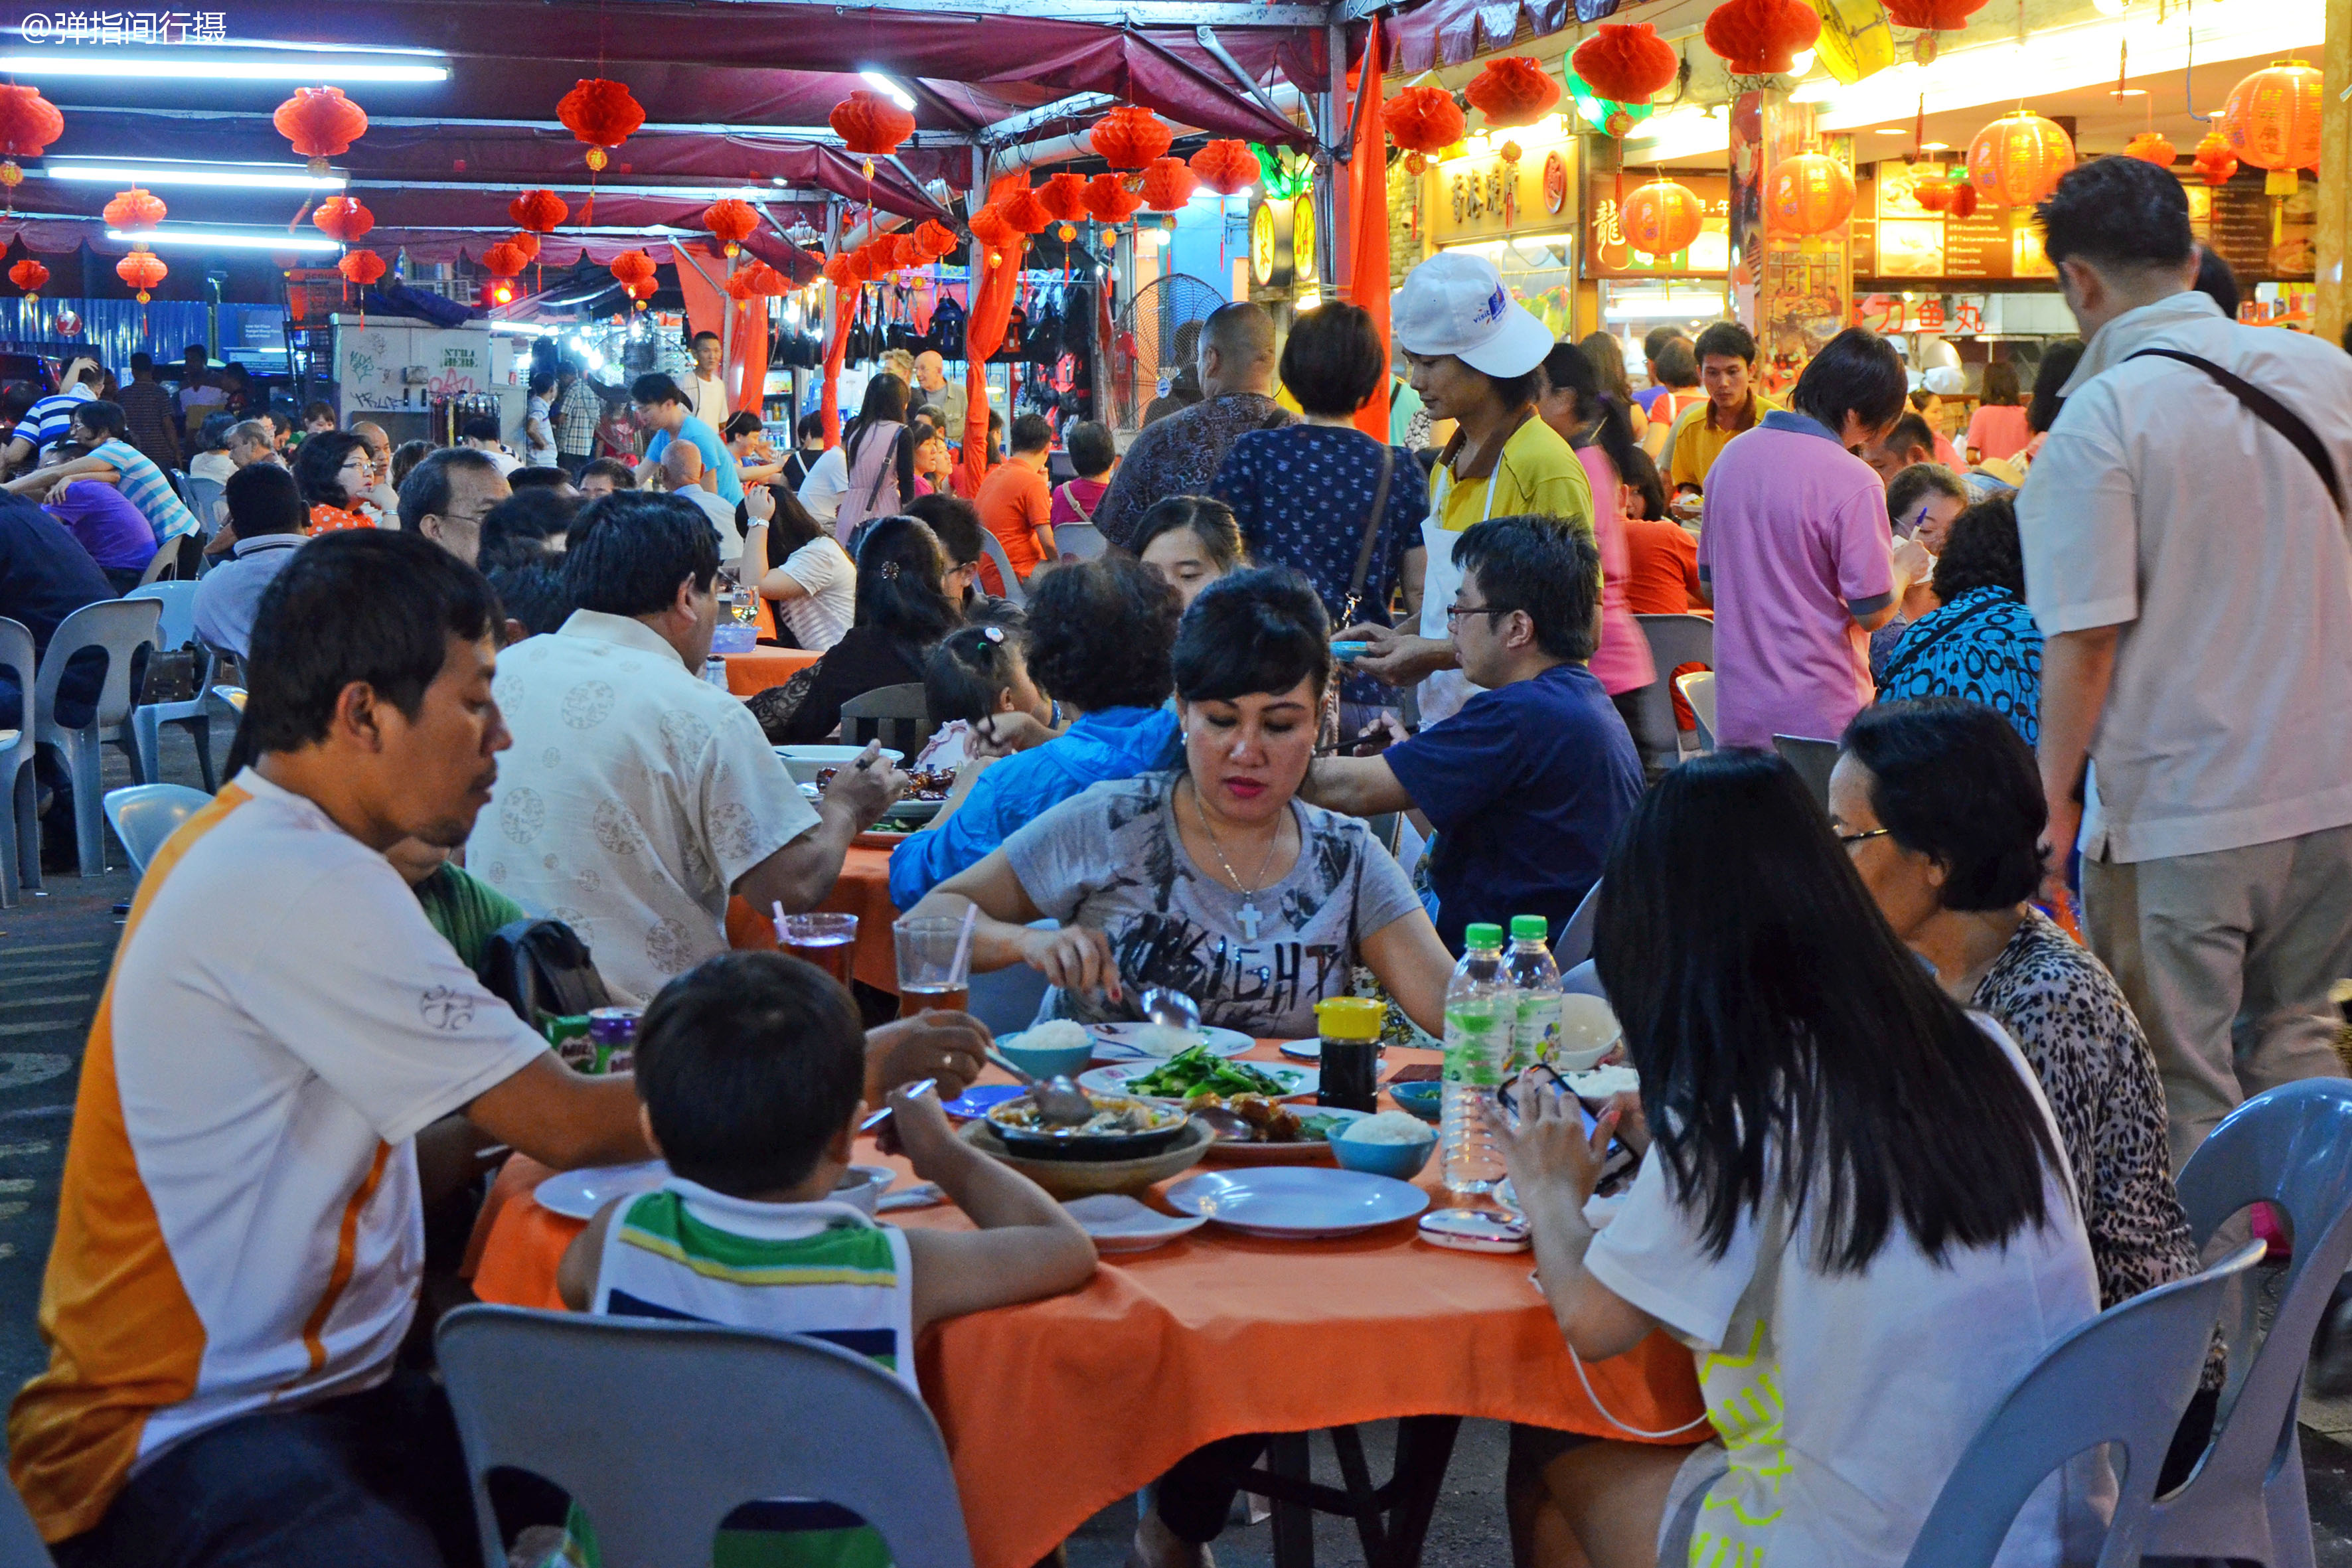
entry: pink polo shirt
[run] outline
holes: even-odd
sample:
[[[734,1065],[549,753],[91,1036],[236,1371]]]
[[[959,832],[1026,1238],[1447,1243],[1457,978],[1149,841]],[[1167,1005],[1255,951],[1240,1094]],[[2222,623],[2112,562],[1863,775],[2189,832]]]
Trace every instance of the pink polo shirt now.
[[[1843,449],[1817,421],[1776,409],[1725,448],[1708,477],[1697,559],[1714,595],[1718,736],[1724,745],[1769,748],[1775,734],[1834,740],[1874,694],[1867,659],[1868,637],[1853,619],[1848,604],[1882,598],[1893,592],[1891,531],[1883,488],[1870,467]]]

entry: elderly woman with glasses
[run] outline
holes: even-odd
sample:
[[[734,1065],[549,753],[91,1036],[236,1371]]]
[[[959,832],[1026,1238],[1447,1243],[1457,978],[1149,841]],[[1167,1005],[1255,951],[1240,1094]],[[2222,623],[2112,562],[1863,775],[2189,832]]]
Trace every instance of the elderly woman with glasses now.
[[[310,504],[311,533],[378,526],[378,517],[397,514],[398,496],[380,481],[373,459],[363,439],[352,432],[328,431],[310,436],[297,450],[293,471],[305,500]]]

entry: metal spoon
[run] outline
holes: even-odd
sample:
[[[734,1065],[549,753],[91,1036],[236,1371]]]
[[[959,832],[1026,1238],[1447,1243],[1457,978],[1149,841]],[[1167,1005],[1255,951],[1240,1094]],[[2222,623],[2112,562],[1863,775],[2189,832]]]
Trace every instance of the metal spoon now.
[[[1147,1020],[1154,1025],[1197,1033],[1202,1029],[1200,1005],[1186,994],[1164,986],[1147,986],[1140,994],[1139,1003]]]
[[[987,1058],[1029,1089],[1041,1121],[1049,1126],[1081,1126],[1096,1113],[1090,1101],[1067,1075],[1055,1075],[1048,1079],[1041,1079],[1016,1066],[992,1047],[986,1053]]]

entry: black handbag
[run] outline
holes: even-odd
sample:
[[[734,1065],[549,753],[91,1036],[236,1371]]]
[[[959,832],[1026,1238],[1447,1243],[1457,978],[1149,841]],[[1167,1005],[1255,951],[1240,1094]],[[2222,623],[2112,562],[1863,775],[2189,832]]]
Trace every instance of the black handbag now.
[[[137,705],[187,702],[196,700],[205,651],[193,642],[179,648],[151,650],[145,661]]]
[[[612,1004],[612,997],[595,970],[588,946],[568,925],[556,920],[533,918],[509,922],[490,935],[478,975],[486,986],[511,1006],[525,1022],[537,1029],[546,1016],[575,1016]]]

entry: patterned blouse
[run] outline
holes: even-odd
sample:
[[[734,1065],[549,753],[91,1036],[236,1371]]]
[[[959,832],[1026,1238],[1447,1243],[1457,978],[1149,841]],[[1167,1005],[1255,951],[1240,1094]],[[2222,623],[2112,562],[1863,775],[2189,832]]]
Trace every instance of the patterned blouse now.
[[[2142,1029],[2105,965],[2038,910],[2032,910],[1975,991],[1970,1004],[2003,1025],[2038,1077],[2058,1125],[2083,1206],[2105,1308],[2199,1269],[2198,1255],[2172,1180],[2167,1142],[2167,1109],[2156,1066]]]
[[[1878,685],[1878,700],[1890,701],[1935,696],[1956,696],[1990,707],[2009,720],[2030,747],[2038,743],[2043,637],[2028,608],[2004,588],[1988,586],[1971,590],[1912,624],[1885,662]]]
[[[1222,395],[1151,423],[1138,434],[1094,510],[1093,520],[1106,541],[1124,548],[1144,512],[1160,500],[1174,495],[1207,495],[1225,453],[1244,432],[1289,426],[1295,417],[1265,395],[1252,393]]]

